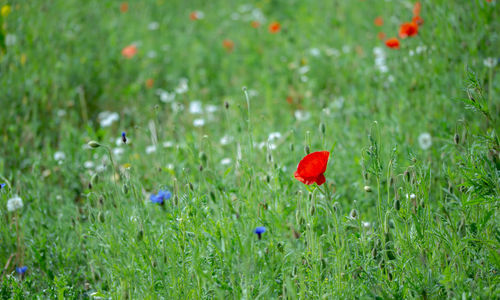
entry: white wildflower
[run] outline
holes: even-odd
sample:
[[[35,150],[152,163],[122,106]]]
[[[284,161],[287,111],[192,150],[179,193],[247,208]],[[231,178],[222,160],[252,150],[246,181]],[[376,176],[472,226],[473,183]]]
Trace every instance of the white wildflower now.
[[[484,65],[489,68],[494,68],[497,64],[498,63],[497,59],[492,57],[489,57],[485,59],[484,58],[483,63]]]
[[[157,30],[159,27],[159,23],[157,22],[151,22],[150,24],[149,22],[148,29],[154,31],[152,30]]]
[[[147,146],[145,150],[146,154],[150,154],[156,152],[157,149],[155,145],[151,145]]]
[[[169,148],[173,147],[174,143],[171,141],[166,141],[163,143],[163,147],[165,148]]]
[[[183,94],[187,92],[189,88],[188,87],[188,79],[184,78],[180,78],[178,86],[175,88],[175,92],[178,94]]]
[[[5,37],[5,42],[6,46],[11,46],[15,44],[16,44],[17,40],[17,39],[16,35],[12,34],[7,34]]]
[[[312,48],[310,49],[309,50],[309,54],[314,57],[316,57],[320,56],[321,53],[319,49],[317,48]]]
[[[98,118],[101,127],[108,127],[112,125],[112,123],[119,120],[119,114],[115,112],[104,111],[104,112],[99,113]]]
[[[234,138],[233,137],[228,135],[224,135],[220,140],[220,144],[223,145],[227,145],[232,142]]]
[[[203,110],[202,109],[202,105],[201,101],[197,100],[193,100],[195,101],[191,101],[189,107],[189,112],[192,114],[201,114]]]
[[[23,203],[22,199],[18,196],[16,194],[16,196],[12,198],[7,201],[7,207],[8,211],[12,212],[19,209],[23,208]]]
[[[84,166],[86,169],[90,169],[94,167],[94,162],[90,161],[86,161],[85,163],[84,161]]]
[[[418,138],[419,146],[420,144],[421,149],[426,150],[430,148],[432,144],[432,139],[430,134],[426,132],[421,134],[420,134]]]
[[[159,94],[160,100],[161,102],[168,103],[173,102],[175,99],[176,94],[172,92],[173,93],[170,93],[164,90],[160,89],[159,88],[156,92],[158,96]]]
[[[201,127],[205,125],[205,120],[203,119],[195,119],[193,122],[193,126],[197,127]]]
[[[231,159],[229,158],[225,158],[223,159],[222,159],[220,163],[222,164],[220,165],[229,165],[231,163]]]
[[[301,110],[296,110],[294,113],[295,118],[299,121],[305,121],[309,119],[311,115],[310,112]]]

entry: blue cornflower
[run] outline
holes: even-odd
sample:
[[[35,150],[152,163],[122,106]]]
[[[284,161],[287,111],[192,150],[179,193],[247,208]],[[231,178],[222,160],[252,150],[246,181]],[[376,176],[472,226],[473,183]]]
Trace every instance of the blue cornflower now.
[[[254,231],[254,233],[258,235],[259,241],[262,237],[262,234],[266,232],[266,228],[264,226],[261,226],[257,227]]]
[[[0,186],[0,190],[4,188],[6,185],[6,183],[1,183]]]
[[[167,190],[160,190],[159,189],[158,194],[151,194],[150,199],[153,203],[157,203],[158,204],[163,205],[165,200],[167,200],[171,198],[171,192]]]
[[[27,266],[23,266],[21,267],[16,267],[16,272],[21,275],[24,275],[28,268]]]
[[[124,132],[122,132],[122,136],[121,134],[122,138],[122,140],[125,145],[127,142],[126,133]]]

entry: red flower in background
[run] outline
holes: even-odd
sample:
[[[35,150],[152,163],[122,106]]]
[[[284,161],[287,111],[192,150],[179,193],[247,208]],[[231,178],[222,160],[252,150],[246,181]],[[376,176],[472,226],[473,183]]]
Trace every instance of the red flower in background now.
[[[409,23],[403,23],[400,28],[399,33],[400,38],[403,38],[415,36],[418,32],[418,26],[416,23],[412,22],[411,23],[407,22]]]
[[[382,41],[386,38],[386,36],[384,32],[379,32],[377,35],[378,39]]]
[[[260,23],[257,21],[253,21],[252,20],[251,25],[253,28],[257,28],[260,27]]]
[[[154,83],[154,79],[150,78],[148,78],[145,83],[146,87],[147,88],[149,89],[153,87]]]
[[[412,22],[418,25],[422,25],[423,23],[423,19],[419,16],[415,16],[412,18]]]
[[[418,0],[414,5],[413,10],[413,15],[415,16],[419,16],[420,14],[421,8],[421,4]]]
[[[190,16],[189,16],[192,21],[194,21],[202,19],[204,17],[204,13],[201,11],[194,11],[190,13]]]
[[[281,26],[279,22],[272,22],[271,24],[270,22],[269,28],[269,32],[273,34],[277,33],[281,30]]]
[[[137,52],[137,48],[134,44],[127,46],[122,50],[122,56],[126,58],[126,59],[130,59],[134,57],[135,56]]]
[[[234,47],[234,43],[233,41],[229,39],[225,39],[224,41],[223,39],[223,46],[226,50],[229,53],[233,51]]]
[[[384,22],[383,21],[382,17],[376,17],[374,21],[375,26],[380,26],[378,27],[382,26]]]
[[[127,12],[129,8],[129,6],[127,2],[122,2],[124,3],[121,3],[120,7],[120,11],[123,13]]]
[[[385,43],[387,47],[388,47],[392,49],[399,49],[400,47],[400,43],[398,39],[396,38],[389,38],[391,39],[387,39]]]
[[[326,181],[324,174],[326,170],[329,157],[330,153],[327,151],[320,151],[318,152],[314,152],[307,155],[299,162],[296,172],[294,174],[295,178],[306,185],[310,185],[314,183],[321,185]]]

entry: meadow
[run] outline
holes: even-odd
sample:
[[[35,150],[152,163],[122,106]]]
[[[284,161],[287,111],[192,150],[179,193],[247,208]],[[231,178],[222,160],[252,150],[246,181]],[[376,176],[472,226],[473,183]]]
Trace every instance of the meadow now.
[[[0,298],[5,299],[496,299],[500,298],[500,145],[498,136],[500,111],[500,9],[498,0],[459,0],[383,1],[365,0],[153,1],[0,0]]]

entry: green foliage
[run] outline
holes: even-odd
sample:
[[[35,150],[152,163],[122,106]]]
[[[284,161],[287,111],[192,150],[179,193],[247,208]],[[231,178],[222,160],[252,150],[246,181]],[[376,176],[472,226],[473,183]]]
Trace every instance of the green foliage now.
[[[499,17],[498,1],[422,1],[422,24],[416,37],[401,40],[401,50],[389,50],[377,37],[378,31],[397,37],[398,25],[411,19],[411,1],[179,1],[130,1],[128,12],[120,12],[120,1],[9,1],[13,12],[0,20],[0,182],[8,184],[0,192],[0,298],[96,299],[101,298],[151,299],[206,298],[268,299],[277,298],[398,298],[500,298],[500,232],[499,228],[500,156],[498,118],[500,114],[498,66],[490,63],[497,61]],[[293,178],[298,162],[307,152],[332,150],[324,186],[305,186]],[[150,202],[150,194],[167,189],[173,194],[162,206]],[[15,195],[21,196],[24,206],[15,212],[7,211],[7,202]],[[135,43],[138,53],[128,60],[122,56],[122,48]],[[283,29],[275,35],[267,31],[271,21],[279,21]],[[223,39],[233,40],[235,47],[229,54],[222,45]],[[260,240],[253,231],[259,225],[268,228]],[[188,16],[197,9],[205,16],[193,22]],[[385,25],[375,28],[372,20],[381,15]],[[26,275],[17,274],[15,267],[28,266]],[[126,131],[127,143],[121,142],[121,131]],[[260,28],[249,25],[257,17]],[[380,70],[380,61],[389,71]]]

